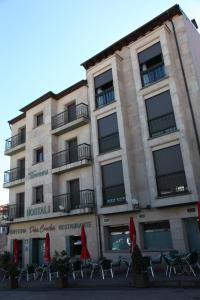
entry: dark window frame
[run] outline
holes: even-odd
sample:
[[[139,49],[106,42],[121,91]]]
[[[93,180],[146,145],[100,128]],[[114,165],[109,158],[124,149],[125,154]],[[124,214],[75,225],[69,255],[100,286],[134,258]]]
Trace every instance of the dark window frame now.
[[[173,132],[177,131],[177,129],[174,111],[172,103],[171,98],[170,90],[167,90],[163,92],[151,97],[145,99],[145,104],[147,119],[149,134],[150,138],[156,138],[166,134],[169,134]],[[171,106],[172,110],[165,114],[160,114],[159,116],[152,118],[149,116],[148,107],[148,100],[150,104],[150,101],[163,94],[164,94],[168,92],[169,94],[169,99]],[[168,117],[169,122],[171,122],[171,125],[173,124],[175,126],[170,126],[166,127],[156,131],[151,128],[152,127],[152,123],[155,122],[153,126],[155,126],[156,121],[158,125],[162,122],[165,122]],[[154,101],[158,101],[160,100],[156,100]]]
[[[98,142],[99,154],[104,154],[112,151],[119,150],[120,148],[120,140],[119,133],[118,122],[117,113],[115,112],[99,119],[97,119],[98,137]],[[100,122],[101,122],[106,119],[110,118],[114,115],[116,116],[116,120],[117,130],[110,134],[109,134],[102,136],[102,133],[100,133]],[[104,151],[102,148],[103,141],[107,140],[107,139],[112,141],[112,139],[116,139],[115,141],[115,145],[110,147],[110,149],[108,146],[108,149]]]
[[[39,163],[44,162],[44,148],[42,147],[38,147],[40,148],[35,149],[35,155],[34,164],[38,164]],[[40,158],[41,155],[42,158]]]
[[[112,249],[111,238],[111,234],[117,232],[122,231],[124,235],[127,231],[127,238],[129,238],[129,226],[127,225],[115,226],[109,225],[104,227],[105,243],[105,250],[116,252],[129,252],[130,247],[129,244],[126,248],[116,249]]]
[[[44,116],[43,112],[41,112],[35,115],[35,127],[38,127],[44,124]]]
[[[33,204],[39,204],[44,202],[44,186],[42,185],[38,185],[40,186],[37,186],[33,188],[34,190],[34,199]],[[41,201],[38,196],[39,193],[41,193],[42,197],[41,195]],[[38,191],[40,190],[38,189],[42,189],[42,193]]]
[[[182,156],[182,152],[181,149],[180,144],[176,144],[168,147],[163,148],[153,151],[153,159],[154,165],[155,175],[157,190],[158,198],[163,197],[178,196],[182,194],[188,193],[188,186],[186,177],[185,172],[184,164]],[[182,162],[182,170],[177,170],[177,172],[170,172],[163,174],[159,174],[158,176],[158,169],[157,171],[158,166],[156,166],[156,162],[155,153],[159,151],[165,150],[179,146],[179,152],[180,153],[176,152],[180,155],[181,161],[179,161],[180,165]],[[182,186],[181,188],[181,185],[179,190],[177,189],[180,187],[173,186],[173,184],[171,184],[170,188],[172,188],[172,192],[167,192],[162,191],[162,178],[163,180],[163,177],[167,184],[167,176],[169,180],[169,181],[174,182],[174,178],[175,180],[176,178],[178,182],[178,176],[181,176]],[[160,180],[160,184],[159,182]]]

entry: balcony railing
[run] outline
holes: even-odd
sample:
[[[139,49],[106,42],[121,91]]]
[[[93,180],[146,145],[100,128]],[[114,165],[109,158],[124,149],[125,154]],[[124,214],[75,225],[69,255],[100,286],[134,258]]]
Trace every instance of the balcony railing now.
[[[26,139],[26,135],[23,133],[24,134],[20,133],[16,135],[11,137],[12,138],[7,139],[5,145],[5,151],[7,151],[21,144],[25,143]]]
[[[94,207],[94,191],[89,189],[87,189],[85,190],[78,191],[75,193],[69,193],[56,196],[54,196],[53,201],[53,211],[56,212],[69,212],[72,210],[76,209],[89,208],[93,209]]]
[[[124,184],[120,184],[122,185],[118,185],[106,188],[103,188],[102,192],[103,194],[103,202],[105,206],[114,205],[116,205],[126,203],[125,193]]]
[[[4,172],[4,184],[12,182],[16,180],[23,179],[25,176],[25,169],[23,168],[18,167],[13,169],[12,169]]]
[[[174,114],[173,112],[161,116],[148,121],[149,127],[150,137],[154,137],[162,135],[168,133],[174,132],[176,129],[176,124]]]
[[[8,206],[8,220],[11,221],[17,218],[21,218],[24,217],[24,205],[22,205],[12,204]]]
[[[68,148],[66,150],[53,154],[52,159],[52,167],[55,168],[59,167],[75,162],[83,160],[91,160],[91,146],[88,144],[84,143],[77,146]]]
[[[157,183],[158,192],[158,196],[166,196],[176,194],[183,193],[188,191],[186,177],[185,178],[185,173],[184,171],[180,171],[175,173],[158,176],[156,177]]]
[[[114,92],[114,88],[112,87],[110,88],[109,88],[103,91],[102,93],[96,94],[95,99],[96,97],[96,107],[99,108],[100,108],[107,105],[111,103],[115,100]]]
[[[160,63],[152,67],[147,69],[147,70],[141,72],[143,86],[145,86],[156,81],[157,81],[162,78],[165,77],[165,68],[163,62]]]
[[[68,110],[66,110],[52,117],[52,129],[55,129],[60,127],[71,122],[80,118],[84,118],[88,119],[89,115],[88,114],[88,105],[87,105],[83,103],[77,105],[73,108]]]
[[[111,135],[100,138],[99,139],[99,153],[103,153],[115,150],[115,149],[119,149],[120,147],[119,137],[119,133],[117,132],[113,134],[111,134]]]

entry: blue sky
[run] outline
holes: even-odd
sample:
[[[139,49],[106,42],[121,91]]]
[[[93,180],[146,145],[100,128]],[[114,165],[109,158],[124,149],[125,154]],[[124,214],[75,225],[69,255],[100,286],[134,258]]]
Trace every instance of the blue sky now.
[[[169,0],[153,0],[149,1],[143,0],[138,1],[132,0],[117,1],[113,0],[45,0],[0,0],[0,118],[0,204],[8,202],[8,191],[3,190],[3,172],[9,169],[9,158],[4,156],[5,139],[10,137],[10,131],[7,121],[19,114],[19,109],[48,91],[58,92],[85,77],[85,70],[79,65],[84,61],[151,19],[177,2]],[[180,0],[179,3],[190,19],[195,18],[200,27],[200,0]]]

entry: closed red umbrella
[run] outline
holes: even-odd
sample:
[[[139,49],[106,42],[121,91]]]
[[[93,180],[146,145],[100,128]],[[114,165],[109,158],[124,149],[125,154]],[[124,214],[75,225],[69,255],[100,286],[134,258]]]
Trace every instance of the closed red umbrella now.
[[[85,260],[90,258],[90,256],[89,252],[87,248],[87,241],[86,236],[85,229],[84,225],[82,225],[81,230],[81,242],[82,246],[81,257],[82,260]]]
[[[18,266],[19,260],[19,247],[18,240],[16,239],[14,239],[13,244],[13,251],[14,261]]]
[[[197,204],[198,210],[198,222],[200,226],[200,202],[199,200]]]
[[[46,233],[45,242],[45,247],[44,260],[47,264],[48,263],[51,261],[50,252],[50,240],[49,233]]]
[[[133,217],[130,217],[129,231],[130,241],[130,252],[132,253],[133,250],[136,244],[136,231],[134,222]]]

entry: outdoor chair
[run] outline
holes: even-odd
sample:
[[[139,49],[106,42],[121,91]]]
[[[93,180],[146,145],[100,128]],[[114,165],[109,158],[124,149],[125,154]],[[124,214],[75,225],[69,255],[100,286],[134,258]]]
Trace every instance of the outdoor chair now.
[[[98,260],[94,260],[90,262],[91,268],[90,280],[91,278],[92,280],[95,270],[98,270],[99,272],[100,266],[100,262]]]
[[[8,274],[8,271],[7,271],[2,268],[0,268],[0,272],[2,273],[2,277],[1,281],[3,282],[6,278]]]
[[[171,258],[165,255],[163,255],[163,258],[166,265],[166,277],[169,277],[170,279],[171,275],[172,269],[175,275],[176,273],[177,259],[175,258]]]
[[[174,259],[175,257],[176,259],[179,254],[179,251],[174,249],[174,250],[169,251],[169,257]]]
[[[50,264],[49,269],[49,280],[51,281],[53,277],[54,277],[58,278],[59,276],[58,271],[55,267],[54,265]]]
[[[189,268],[189,272],[193,274],[196,278],[196,274],[194,268],[198,268],[200,271],[200,265],[198,261],[198,256],[197,252],[192,252],[190,253],[184,257],[181,258],[181,262],[184,264],[186,264]]]
[[[105,275],[106,273],[110,273],[112,278],[113,278],[114,274],[113,276],[112,263],[113,262],[109,259],[104,259],[104,260],[100,262],[101,273],[102,275],[103,280],[105,279]]]
[[[35,281],[36,279],[36,268],[32,265],[28,265],[26,269],[27,281],[28,282],[29,281],[32,276]]]
[[[49,266],[44,264],[44,265],[41,266],[41,274],[40,281],[42,281],[43,280],[45,275],[46,275],[46,279],[50,278],[49,277],[49,273],[50,271]]]
[[[129,262],[125,259],[122,260],[124,264],[125,264],[127,268],[125,278],[126,280],[128,276],[132,266],[132,259],[129,260]]]
[[[142,257],[143,261],[143,264],[145,268],[146,269],[151,271],[151,274],[154,279],[154,272],[151,260],[152,259],[148,256],[144,256]]]
[[[72,265],[72,271],[73,279],[75,280],[79,273],[83,279],[83,275],[82,262],[78,260],[78,261],[73,262]]]

